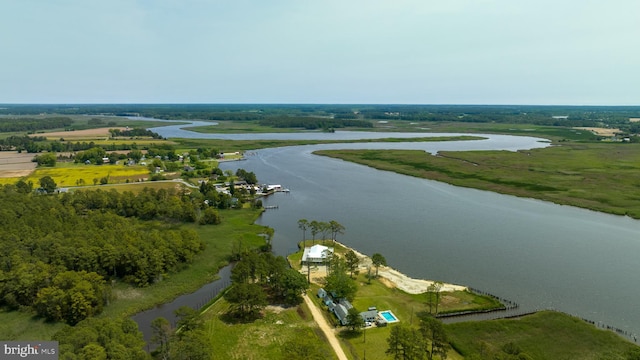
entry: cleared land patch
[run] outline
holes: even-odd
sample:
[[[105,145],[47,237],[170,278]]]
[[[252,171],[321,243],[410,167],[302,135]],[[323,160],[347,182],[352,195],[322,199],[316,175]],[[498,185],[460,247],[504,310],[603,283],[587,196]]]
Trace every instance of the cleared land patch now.
[[[614,136],[619,133],[621,132],[621,130],[616,128],[609,128],[587,127],[576,127],[576,129],[585,130],[589,131],[599,136],[605,136],[609,137]]]
[[[35,169],[37,164],[32,161],[34,154],[24,152],[22,153],[10,151],[12,152],[0,152],[0,178],[17,178],[29,175]]]
[[[124,130],[127,128],[121,127],[106,127],[100,128],[69,131],[64,131],[41,133],[33,134],[29,136],[33,137],[40,136],[44,136],[49,139],[57,140],[63,138],[66,140],[91,139],[91,138],[108,137],[110,136],[109,129],[115,129]]]

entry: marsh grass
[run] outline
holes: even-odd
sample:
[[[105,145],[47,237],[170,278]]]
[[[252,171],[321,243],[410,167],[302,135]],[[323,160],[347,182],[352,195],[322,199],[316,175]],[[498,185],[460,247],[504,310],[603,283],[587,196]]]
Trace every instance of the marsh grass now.
[[[557,312],[545,311],[526,316],[521,318],[459,323],[446,325],[450,340],[455,348],[466,357],[483,355],[482,359],[488,359],[500,351],[508,343],[512,343],[533,359],[582,359],[586,360],[607,359],[627,359],[626,355],[629,351],[638,347],[610,331],[602,330],[577,318]]]
[[[524,197],[530,197],[565,205],[575,206],[603,212],[640,218],[640,196],[635,195],[640,185],[640,144],[598,142],[600,143],[566,143],[548,148],[514,152],[502,151],[482,151],[442,152],[435,156],[416,150],[341,150],[319,151],[315,153],[359,163],[383,170],[450,183],[454,185],[475,188]]]

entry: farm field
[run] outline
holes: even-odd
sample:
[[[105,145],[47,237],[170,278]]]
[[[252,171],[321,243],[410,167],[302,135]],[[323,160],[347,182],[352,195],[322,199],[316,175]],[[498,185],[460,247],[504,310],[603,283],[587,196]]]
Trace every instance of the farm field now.
[[[43,136],[50,140],[57,140],[61,139],[68,140],[78,140],[95,139],[109,137],[109,129],[114,129],[125,130],[125,127],[105,127],[101,128],[85,129],[80,130],[66,131],[60,131],[40,133],[29,135],[32,137]]]
[[[35,184],[38,184],[39,179],[45,176],[51,176],[59,187],[89,185],[95,185],[99,183],[101,178],[108,177],[109,184],[133,182],[145,180],[149,177],[149,171],[147,167],[142,166],[104,165],[64,164],[59,163],[55,168],[38,168],[24,179],[26,181],[31,181]],[[14,178],[12,182],[18,181]]]
[[[0,184],[5,183],[4,179],[10,179],[10,183],[16,182],[18,178],[29,175],[35,169],[37,164],[32,161],[34,154],[27,153],[25,152],[21,153],[13,151],[2,151],[0,154]]]

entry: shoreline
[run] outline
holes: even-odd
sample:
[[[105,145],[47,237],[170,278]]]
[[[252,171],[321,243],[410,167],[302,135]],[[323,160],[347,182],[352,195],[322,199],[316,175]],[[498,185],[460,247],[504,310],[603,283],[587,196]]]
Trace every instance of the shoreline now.
[[[380,266],[378,270],[378,276],[387,287],[395,287],[410,294],[419,294],[427,292],[429,287],[437,281],[435,280],[415,279],[389,266]],[[370,257],[342,243],[335,241],[341,246],[348,250],[352,250],[358,257],[360,259],[359,270],[366,270],[370,267],[374,268]],[[439,292],[467,291],[469,287],[442,282],[442,286]]]
[[[412,278],[405,274],[389,266],[380,266],[378,270],[378,279],[388,287],[393,288],[397,288],[409,294],[417,294],[426,293],[435,280],[418,279]],[[348,251],[351,250],[357,255],[360,260],[358,267],[359,272],[367,272],[370,267],[373,273],[375,268],[370,257],[338,241],[334,242]],[[441,282],[442,286],[438,292],[468,291],[469,287],[460,285]],[[317,266],[311,270],[312,282],[317,282],[323,276],[317,273],[322,272],[322,266]],[[299,271],[306,275],[306,270],[303,265]],[[332,240],[324,240],[325,243]]]

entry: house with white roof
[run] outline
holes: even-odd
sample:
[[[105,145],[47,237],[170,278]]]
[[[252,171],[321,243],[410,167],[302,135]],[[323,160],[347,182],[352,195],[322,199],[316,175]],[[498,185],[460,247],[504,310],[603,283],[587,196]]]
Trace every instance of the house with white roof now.
[[[302,264],[321,264],[326,262],[330,258],[333,253],[333,249],[322,245],[313,245],[315,246],[305,248],[303,253],[302,260]]]

